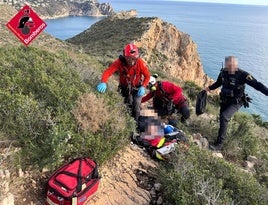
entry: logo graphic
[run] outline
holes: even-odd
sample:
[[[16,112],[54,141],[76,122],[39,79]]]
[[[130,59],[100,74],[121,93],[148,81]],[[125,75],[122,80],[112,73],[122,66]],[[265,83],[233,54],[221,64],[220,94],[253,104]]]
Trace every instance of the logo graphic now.
[[[47,25],[46,24],[28,5],[26,5],[8,22],[6,26],[27,46],[28,45],[44,30]]]

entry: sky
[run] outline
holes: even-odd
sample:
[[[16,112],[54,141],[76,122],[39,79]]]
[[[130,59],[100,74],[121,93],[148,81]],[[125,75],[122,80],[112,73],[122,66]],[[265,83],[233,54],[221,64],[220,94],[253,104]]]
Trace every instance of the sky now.
[[[264,5],[268,6],[268,0],[161,0],[164,1],[176,1],[193,2],[202,2],[219,3],[236,4],[240,4],[257,5]],[[99,0],[99,2],[111,2],[114,0]],[[145,1],[147,0],[143,0]]]
[[[268,0],[172,0],[175,1],[185,1],[189,2],[187,1],[196,2],[203,2],[220,3],[224,3],[239,4],[243,4],[260,5],[268,5]]]

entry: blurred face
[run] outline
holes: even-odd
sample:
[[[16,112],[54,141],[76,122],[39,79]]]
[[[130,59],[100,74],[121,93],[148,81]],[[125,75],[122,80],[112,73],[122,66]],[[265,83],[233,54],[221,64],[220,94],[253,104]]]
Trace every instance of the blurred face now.
[[[134,66],[136,64],[137,58],[133,57],[125,57],[126,61],[128,66]]]
[[[226,57],[225,62],[225,66],[229,73],[235,73],[237,71],[238,67],[238,62],[237,58],[233,56],[228,56],[230,57]]]
[[[153,136],[158,134],[159,128],[157,125],[149,125],[146,129],[146,133],[149,135],[153,135]]]

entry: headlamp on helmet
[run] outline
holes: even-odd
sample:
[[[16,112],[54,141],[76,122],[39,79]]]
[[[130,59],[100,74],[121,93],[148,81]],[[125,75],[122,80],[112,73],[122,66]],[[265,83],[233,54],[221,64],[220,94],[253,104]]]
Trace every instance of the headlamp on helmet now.
[[[156,90],[156,86],[157,80],[156,78],[159,76],[157,74],[153,74],[155,75],[151,76],[149,81],[148,88],[149,89],[152,91],[155,91]]]

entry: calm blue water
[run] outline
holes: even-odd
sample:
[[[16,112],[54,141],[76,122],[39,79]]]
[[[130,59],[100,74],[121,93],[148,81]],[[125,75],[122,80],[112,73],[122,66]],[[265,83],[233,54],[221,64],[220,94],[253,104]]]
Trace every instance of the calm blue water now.
[[[236,55],[239,59],[240,63],[240,67],[249,72],[268,87],[268,7],[260,6],[231,5],[223,4],[192,3],[168,1],[154,1],[148,0],[144,1],[132,0],[109,0],[116,11],[134,9],[138,10],[139,16],[157,16],[175,25],[182,31],[190,34],[195,42],[197,43],[202,62],[205,70],[208,75],[215,79],[217,76],[221,67],[221,63],[226,55]],[[65,39],[76,33],[83,30],[99,19],[90,17],[68,17],[66,18],[47,21],[48,25],[47,32],[61,39]],[[247,112],[259,114],[266,120],[268,120],[268,97],[267,97],[251,88],[247,87],[247,91],[254,100]],[[58,28],[57,24],[61,26],[58,30],[54,31],[53,27]]]
[[[86,17],[74,16],[69,16],[71,17],[66,17],[54,19],[46,20],[47,25],[48,25],[45,31],[50,34],[62,40],[65,40],[74,36],[80,33],[90,27],[91,25],[104,18],[105,17],[90,17],[84,16]]]

